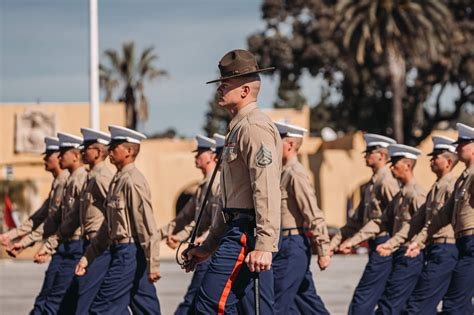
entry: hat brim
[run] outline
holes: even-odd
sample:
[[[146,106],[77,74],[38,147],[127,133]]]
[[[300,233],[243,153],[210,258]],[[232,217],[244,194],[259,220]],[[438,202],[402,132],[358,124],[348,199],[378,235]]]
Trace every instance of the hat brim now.
[[[452,143],[455,144],[463,144],[467,143],[474,142],[474,139],[460,138],[454,142]]]
[[[268,67],[270,68],[266,68],[253,71],[240,74],[233,75],[231,76],[223,77],[206,82],[206,84],[208,84],[223,81],[233,78],[238,77],[254,74],[262,72],[271,71],[275,70],[275,67]]]

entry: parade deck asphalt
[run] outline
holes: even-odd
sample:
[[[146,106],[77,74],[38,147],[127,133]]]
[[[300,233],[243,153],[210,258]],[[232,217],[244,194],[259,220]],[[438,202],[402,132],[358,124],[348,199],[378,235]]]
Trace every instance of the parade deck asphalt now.
[[[37,265],[30,261],[14,261],[5,259],[0,261],[0,314],[22,315],[27,314],[31,309],[36,295],[40,289],[47,264]],[[357,284],[367,260],[366,255],[354,255],[352,256],[335,256],[332,261],[330,267],[324,272],[319,271],[314,257],[312,264],[312,270],[317,290],[331,314],[346,314],[349,303],[354,289]],[[191,278],[191,274],[185,274],[174,261],[162,261],[161,266],[162,279],[156,285],[161,305],[162,314],[167,315],[173,314],[176,307],[181,301]]]

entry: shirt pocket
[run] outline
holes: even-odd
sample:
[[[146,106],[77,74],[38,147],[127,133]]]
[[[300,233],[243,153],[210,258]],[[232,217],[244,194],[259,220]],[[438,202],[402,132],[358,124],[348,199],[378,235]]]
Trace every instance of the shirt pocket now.
[[[231,163],[237,159],[237,147],[234,145],[236,144],[228,144],[224,149],[224,159],[227,163]]]

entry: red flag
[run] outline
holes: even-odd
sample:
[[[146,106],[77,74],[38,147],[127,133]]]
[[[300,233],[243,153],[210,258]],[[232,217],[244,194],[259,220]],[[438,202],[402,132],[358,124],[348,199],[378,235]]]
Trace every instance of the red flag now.
[[[12,214],[13,208],[11,200],[8,194],[5,194],[4,205],[4,212],[3,219],[4,217],[4,222],[8,229],[11,229],[16,228],[16,224],[14,220],[13,219]]]

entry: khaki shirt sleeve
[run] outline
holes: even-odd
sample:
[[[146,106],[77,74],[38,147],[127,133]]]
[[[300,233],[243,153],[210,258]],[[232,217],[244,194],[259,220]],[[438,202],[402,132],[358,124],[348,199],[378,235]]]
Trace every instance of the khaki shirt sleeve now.
[[[390,202],[387,208],[383,213],[381,217],[376,219],[373,219],[366,223],[359,232],[358,232],[351,238],[351,242],[355,245],[375,236],[380,233],[388,230],[387,226],[393,216],[393,202]]]
[[[30,246],[36,242],[46,239],[57,232],[61,221],[61,209],[52,213],[50,213],[44,222],[29,234],[23,238],[20,242],[24,247]]]
[[[188,201],[183,208],[178,214],[175,219],[174,219],[165,225],[160,228],[160,239],[168,238],[168,236],[176,234],[181,231],[194,220],[195,212],[195,197],[191,197]]]
[[[205,240],[201,246],[205,252],[211,253],[215,251],[218,247],[220,241],[225,232],[225,223],[223,213],[222,211],[214,211],[212,217],[212,223],[210,228],[209,233]]]
[[[7,232],[6,233],[9,238],[13,240],[17,238],[22,237],[30,233],[38,227],[48,216],[49,202],[49,198],[43,202],[40,208],[36,211],[18,227]]]
[[[148,273],[152,273],[159,272],[159,268],[160,240],[154,217],[153,211],[150,198],[150,192],[147,183],[134,183],[133,185],[129,183],[126,186],[126,193],[127,203],[133,219],[132,224],[136,233],[141,246],[144,251],[148,267]]]
[[[415,242],[422,248],[424,247],[429,237],[430,237],[443,227],[451,223],[453,208],[454,210],[454,194],[451,195],[446,203],[433,217],[430,221],[426,222],[423,228],[419,234],[412,240]]]
[[[262,126],[257,124],[250,124],[242,128],[241,134],[238,145],[244,161],[248,169],[253,193],[253,199],[256,215],[256,240],[255,249],[263,251],[274,252],[278,252],[278,247],[281,219],[281,192],[280,188],[281,162],[282,157],[276,147],[276,141],[273,134]]]
[[[414,214],[408,224],[404,224],[400,231],[399,231],[392,237],[387,241],[387,245],[388,245],[394,250],[398,249],[401,245],[405,243],[409,240],[413,238],[415,235],[421,231],[423,227],[425,222],[426,210],[425,206],[422,206],[419,211]]]
[[[329,236],[323,212],[318,207],[315,193],[306,175],[295,172],[292,177],[292,186],[294,190],[294,194],[298,208],[302,213],[306,224],[309,228],[313,235],[313,240],[316,244],[317,254],[320,256],[328,256],[330,251],[329,244]]]
[[[363,224],[362,225],[363,219],[363,208],[364,210],[363,202],[363,198],[361,198],[361,201],[356,209],[355,209],[353,214],[347,220],[346,224],[342,227],[340,229],[331,239],[330,244],[330,250],[335,250],[342,242],[348,238],[352,237],[356,232],[362,228]]]

